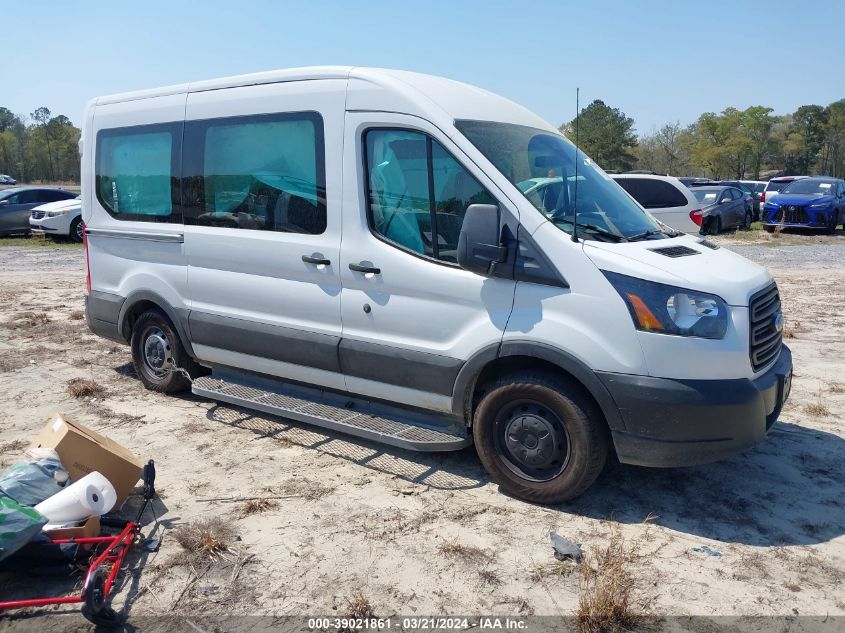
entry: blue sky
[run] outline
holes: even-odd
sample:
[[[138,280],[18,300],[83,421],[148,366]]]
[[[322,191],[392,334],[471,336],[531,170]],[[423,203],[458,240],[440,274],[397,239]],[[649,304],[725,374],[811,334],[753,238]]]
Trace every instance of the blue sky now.
[[[85,101],[98,95],[275,68],[322,64],[382,66],[436,74],[472,83],[520,102],[556,125],[575,116],[575,86],[581,87],[581,107],[598,98],[632,116],[641,135],[668,121],[693,122],[702,112],[767,104],[781,115],[809,102],[824,105],[845,96],[845,3],[840,0],[788,2],[774,0],[671,2],[602,0],[507,2],[497,0],[359,1],[225,1],[187,2],[55,1],[1,2],[3,55],[0,105],[24,115],[43,105],[79,124]]]

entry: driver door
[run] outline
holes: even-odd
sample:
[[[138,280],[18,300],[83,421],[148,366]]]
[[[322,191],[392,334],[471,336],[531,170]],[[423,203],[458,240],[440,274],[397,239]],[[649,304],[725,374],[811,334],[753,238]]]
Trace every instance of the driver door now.
[[[518,217],[517,212],[488,178],[438,128],[417,117],[381,112],[347,112],[344,145],[343,237],[340,255],[342,339],[338,352],[349,392],[433,410],[450,411],[455,378],[463,365],[478,350],[499,344],[512,309],[515,281],[484,276],[461,269],[456,262],[457,239],[468,205],[475,203],[494,203]]]

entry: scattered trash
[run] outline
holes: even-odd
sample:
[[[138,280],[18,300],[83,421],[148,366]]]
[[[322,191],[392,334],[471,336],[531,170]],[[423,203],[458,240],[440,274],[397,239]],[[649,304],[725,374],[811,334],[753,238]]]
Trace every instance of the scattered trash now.
[[[691,548],[691,551],[698,553],[703,553],[715,557],[720,557],[721,553],[718,551],[712,549],[708,546],[704,546]]]
[[[50,421],[35,440],[34,446],[55,449],[73,481],[77,481],[94,471],[98,472],[110,482],[116,494],[115,509],[119,509],[139,481],[143,464],[135,455],[116,442],[78,423],[67,420],[60,413]]]
[[[103,475],[96,471],[91,473],[35,506],[36,510],[48,519],[49,523],[58,527],[64,524],[84,521],[93,516],[100,516],[109,512],[115,505],[117,497],[114,487]]]
[[[21,505],[9,497],[0,496],[0,560],[4,559],[23,547],[39,534],[42,528],[48,521],[38,513],[35,509]]]
[[[581,546],[561,536],[554,531],[550,533],[551,544],[554,552],[554,557],[558,560],[562,561],[567,560],[573,560],[576,562],[580,562],[583,554]]]
[[[24,506],[34,506],[62,490],[70,480],[70,475],[64,467],[58,454],[55,450],[48,448],[31,448],[25,453],[27,460],[13,465],[0,476],[0,494],[4,494]]]

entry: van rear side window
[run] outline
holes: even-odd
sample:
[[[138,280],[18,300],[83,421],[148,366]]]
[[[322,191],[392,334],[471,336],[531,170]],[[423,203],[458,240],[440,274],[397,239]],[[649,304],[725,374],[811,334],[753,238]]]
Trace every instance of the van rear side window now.
[[[178,168],[180,161],[181,123],[170,123],[101,130],[97,136],[97,150],[95,171],[97,199],[109,214],[116,219],[153,222],[181,223],[181,216],[178,210],[179,190]]]
[[[223,118],[187,122],[184,149],[184,220],[186,224],[230,228],[313,234],[322,234],[327,226],[323,124],[320,115],[314,112],[304,112]]]

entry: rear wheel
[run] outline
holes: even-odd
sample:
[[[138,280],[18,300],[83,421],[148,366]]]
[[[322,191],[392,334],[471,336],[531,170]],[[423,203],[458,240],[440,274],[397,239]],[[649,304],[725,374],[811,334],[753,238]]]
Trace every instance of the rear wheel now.
[[[605,464],[609,445],[604,418],[595,403],[579,388],[550,374],[525,372],[511,375],[494,383],[487,388],[474,414],[473,437],[480,460],[490,475],[504,490],[526,501],[545,503],[559,503],[579,496],[595,481]]]
[[[131,347],[135,371],[147,389],[168,393],[174,393],[188,389],[192,379],[200,374],[202,369],[188,354],[168,318],[160,310],[150,310],[141,314],[136,320],[132,328]]]
[[[742,230],[748,231],[751,229],[752,219],[752,211],[748,210],[745,213],[745,215],[742,226],[741,225]]]
[[[80,243],[83,241],[83,237],[84,229],[81,217],[76,217],[71,223],[69,230],[69,237],[73,242]]]

